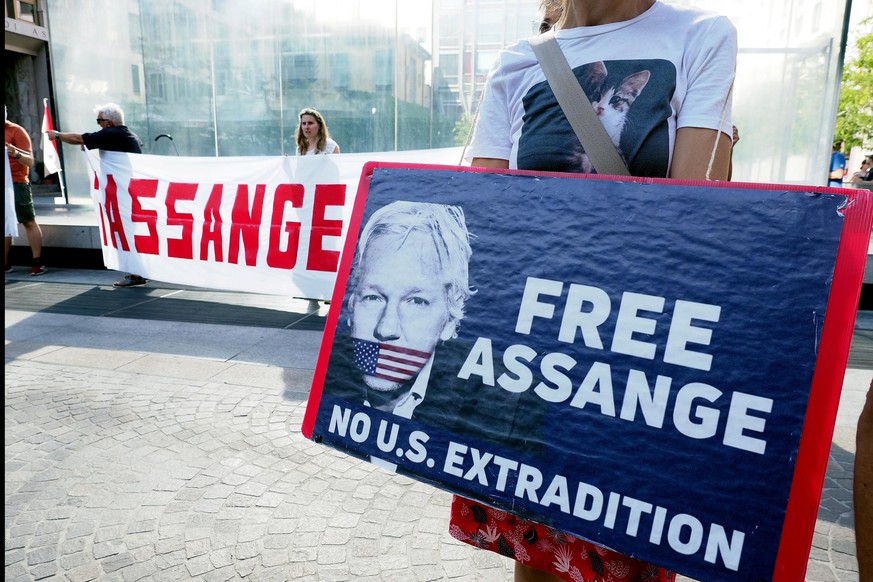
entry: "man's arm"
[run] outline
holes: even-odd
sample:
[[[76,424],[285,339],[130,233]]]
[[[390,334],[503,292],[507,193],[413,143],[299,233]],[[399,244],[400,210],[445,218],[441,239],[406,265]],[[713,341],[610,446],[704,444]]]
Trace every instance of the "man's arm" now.
[[[17,147],[11,144],[7,143],[6,146],[8,153],[12,158],[24,166],[29,168],[32,167],[35,161],[31,152]]]
[[[49,138],[53,140],[56,139],[64,143],[75,145],[85,145],[82,136],[83,135],[70,132],[61,132],[53,130],[47,132]]]

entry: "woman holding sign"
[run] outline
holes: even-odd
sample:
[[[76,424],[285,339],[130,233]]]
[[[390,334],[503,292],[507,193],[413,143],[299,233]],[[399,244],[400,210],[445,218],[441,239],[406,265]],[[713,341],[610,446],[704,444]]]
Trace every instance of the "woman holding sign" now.
[[[562,15],[553,29],[558,44],[630,175],[696,180],[728,180],[732,137],[731,94],[737,55],[736,29],[725,17],[689,8],[668,5],[656,0],[562,0]],[[550,88],[529,41],[523,40],[500,54],[489,75],[472,140],[466,156],[475,167],[585,173],[598,171],[576,135]],[[674,573],[556,531],[535,522],[511,517],[470,500],[454,497],[450,531],[454,538],[516,559],[515,580],[640,580],[673,581]]]

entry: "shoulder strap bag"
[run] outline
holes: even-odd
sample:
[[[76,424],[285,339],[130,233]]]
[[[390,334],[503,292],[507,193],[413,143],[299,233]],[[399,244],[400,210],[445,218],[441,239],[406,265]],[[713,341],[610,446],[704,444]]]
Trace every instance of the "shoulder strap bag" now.
[[[572,71],[554,36],[554,31],[551,30],[530,39],[530,43],[548,82],[570,124],[597,172],[603,174],[630,176],[629,170],[596,114],[589,100]]]

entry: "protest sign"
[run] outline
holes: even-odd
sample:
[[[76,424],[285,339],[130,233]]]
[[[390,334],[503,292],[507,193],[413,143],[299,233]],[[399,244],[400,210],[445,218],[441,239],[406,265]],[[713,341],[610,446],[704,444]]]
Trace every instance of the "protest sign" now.
[[[93,150],[85,153],[93,175],[91,196],[99,219],[104,264],[111,269],[136,273],[148,278],[173,283],[228,290],[323,299],[331,296],[342,246],[362,167],[371,160],[409,162],[427,160],[448,164],[459,159],[460,147],[435,150],[293,157],[172,157]]]
[[[798,580],[804,574],[860,289],[873,214],[869,193],[824,188],[633,179],[376,164],[363,175],[303,426],[305,436],[442,488],[702,580]]]

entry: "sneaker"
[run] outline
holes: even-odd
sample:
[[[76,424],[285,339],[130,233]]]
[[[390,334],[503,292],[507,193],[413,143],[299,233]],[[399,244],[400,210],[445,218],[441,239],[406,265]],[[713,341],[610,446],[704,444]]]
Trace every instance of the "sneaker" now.
[[[42,264],[32,265],[30,276],[38,276],[46,273],[48,269],[45,265]]]
[[[147,284],[147,280],[139,275],[126,275],[120,280],[115,282],[113,286],[120,287],[125,287],[142,286]]]

